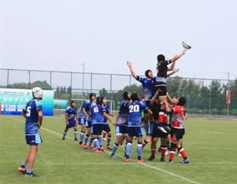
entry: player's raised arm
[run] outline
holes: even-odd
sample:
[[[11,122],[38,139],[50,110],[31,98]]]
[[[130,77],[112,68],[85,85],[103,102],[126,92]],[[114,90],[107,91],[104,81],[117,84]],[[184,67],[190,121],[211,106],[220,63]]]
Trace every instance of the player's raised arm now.
[[[156,93],[151,100],[150,103],[151,107],[154,103],[156,98],[158,98],[159,92],[159,90],[157,90]]]
[[[178,69],[174,69],[171,73],[167,74],[167,77],[169,77],[174,74],[178,72],[180,70]]]
[[[168,71],[172,71],[174,69],[175,63],[178,59],[180,59],[184,54],[185,56],[185,54],[187,50],[185,49],[184,49],[181,54],[177,55],[174,56],[171,60],[172,64],[168,69]]]
[[[127,61],[127,64],[130,70],[132,76],[136,79],[137,79],[137,76],[134,71],[133,71],[131,62]]]

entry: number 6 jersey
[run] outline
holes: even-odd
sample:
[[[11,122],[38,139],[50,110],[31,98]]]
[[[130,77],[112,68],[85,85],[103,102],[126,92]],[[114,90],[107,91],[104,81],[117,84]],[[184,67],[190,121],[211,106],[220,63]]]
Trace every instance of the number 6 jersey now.
[[[134,101],[136,102],[131,102],[129,106],[129,113],[128,122],[128,126],[133,127],[141,127],[142,123],[141,119],[142,115],[142,111],[145,110],[149,109],[148,108],[146,104],[138,101]]]

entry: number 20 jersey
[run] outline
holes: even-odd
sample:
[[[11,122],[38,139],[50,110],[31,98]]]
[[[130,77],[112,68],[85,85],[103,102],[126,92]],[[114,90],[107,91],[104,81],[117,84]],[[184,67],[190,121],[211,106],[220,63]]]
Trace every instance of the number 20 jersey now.
[[[145,110],[149,109],[148,108],[146,104],[138,101],[134,101],[136,102],[131,102],[129,106],[129,111],[128,122],[128,126],[131,127],[141,127],[142,123],[141,119],[142,115],[142,111]]]

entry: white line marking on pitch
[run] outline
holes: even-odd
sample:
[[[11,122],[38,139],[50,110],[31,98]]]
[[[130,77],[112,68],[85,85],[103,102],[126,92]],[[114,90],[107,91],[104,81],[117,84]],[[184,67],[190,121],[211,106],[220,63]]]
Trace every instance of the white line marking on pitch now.
[[[168,174],[175,177],[179,178],[188,182],[196,184],[202,184],[198,182],[187,178],[182,176],[169,171],[167,171],[167,170],[152,166],[152,165],[144,163],[140,163],[140,165],[142,165],[146,167],[154,169],[162,172],[166,174]],[[57,132],[51,130],[43,127],[40,128],[42,129],[52,133],[56,135],[63,136]],[[9,117],[7,117],[7,118],[21,122],[25,122],[24,121]],[[65,136],[69,139],[74,140],[73,138]],[[105,150],[104,152],[111,154],[111,153]],[[115,154],[118,156],[124,158],[121,155]]]
[[[202,130],[198,130],[205,133],[213,134],[226,135],[227,133],[220,132],[210,131]]]

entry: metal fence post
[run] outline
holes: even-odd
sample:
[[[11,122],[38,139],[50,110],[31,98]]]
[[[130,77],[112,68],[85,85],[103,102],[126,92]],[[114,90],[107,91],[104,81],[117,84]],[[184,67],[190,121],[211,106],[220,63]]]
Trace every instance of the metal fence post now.
[[[70,102],[72,98],[72,79],[73,75],[72,77],[73,73],[71,71],[71,75],[70,88]]]
[[[9,68],[7,71],[7,88],[9,85]]]
[[[28,86],[29,84],[29,90],[31,87],[31,83],[30,85],[31,79],[31,71],[30,70],[28,71],[29,75],[29,82]]]
[[[91,76],[90,87],[90,91],[92,94],[92,86],[93,78],[93,74],[91,72]]]
[[[110,74],[110,95],[112,92],[112,74]]]
[[[50,71],[50,90],[52,90],[52,71]]]

